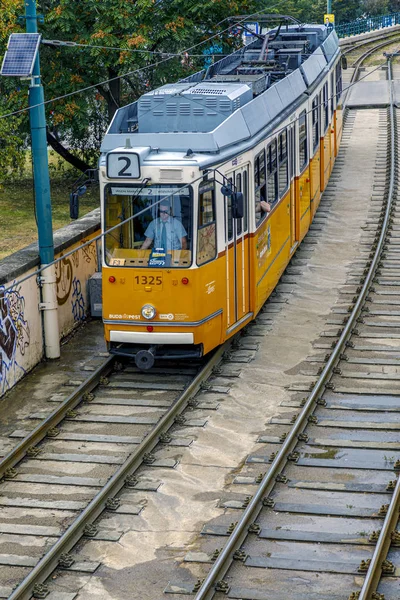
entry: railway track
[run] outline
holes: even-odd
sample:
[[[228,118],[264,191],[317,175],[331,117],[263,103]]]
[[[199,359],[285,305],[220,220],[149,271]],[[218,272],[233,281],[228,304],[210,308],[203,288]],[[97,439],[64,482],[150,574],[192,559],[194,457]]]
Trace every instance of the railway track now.
[[[138,514],[143,507],[129,500],[129,490],[154,489],[157,484],[145,471],[160,465],[153,451],[169,442],[174,446],[187,445],[192,440],[180,438],[173,428],[188,423],[195,413],[187,412],[199,407],[193,399],[223,357],[226,347],[222,347],[201,370],[191,368],[164,370],[159,375],[155,370],[144,376],[130,367],[120,370],[120,365],[110,358],[81,386],[31,432],[14,432],[23,439],[0,463],[0,474],[3,478],[1,509],[5,516],[2,533],[24,536],[32,553],[22,555],[12,551],[18,543],[10,541],[10,553],[1,555],[0,597],[15,599],[45,597],[56,600],[72,600],[74,593],[60,597],[60,592],[48,593],[46,579],[59,567],[88,574],[97,568],[98,562],[79,561],[79,557],[68,554],[83,537],[116,542],[121,534],[102,526],[101,515],[117,513]],[[321,391],[326,384],[331,384],[340,374],[326,371],[331,363],[333,369],[344,368],[335,361],[344,352],[334,351],[325,368],[325,377],[318,392],[310,397],[297,419],[292,434],[286,435],[284,445],[273,460],[272,469],[279,463],[278,473],[288,470],[290,482],[275,486],[275,477],[265,488],[265,479],[252,499],[232,500],[234,507],[249,504],[243,517],[251,511],[251,517],[238,538],[240,523],[234,529],[233,535],[203,583],[199,581],[194,590],[199,598],[211,597],[220,589],[223,593],[229,587],[228,598],[270,599],[267,593],[261,595],[237,595],[227,576],[227,588],[224,582],[225,573],[234,558],[249,567],[249,556],[242,547],[245,539],[251,543],[246,528],[252,523],[252,531],[258,532],[254,510],[261,509],[269,513],[273,502],[275,511],[279,502],[269,496],[284,488],[284,492],[296,494],[315,490],[310,483],[293,485],[291,470],[303,467],[300,459],[283,466],[288,453],[296,453],[297,435],[303,433],[302,415],[312,416],[317,403],[319,412],[328,410],[334,401],[327,397],[327,407],[322,406]],[[340,452],[348,446],[332,444],[340,435],[321,442],[314,431],[321,424],[309,423],[310,433],[305,452],[317,454],[328,445],[328,453]],[[368,299],[373,293],[378,317],[384,317],[386,310],[393,316],[393,306],[400,305],[395,298],[396,286],[382,288],[393,295],[367,292]],[[287,425],[276,423],[274,432],[263,440],[269,450],[268,461],[276,450],[276,444],[287,433]],[[344,366],[372,364],[363,362],[366,350],[360,350],[361,355],[349,356],[353,350],[349,348]],[[392,497],[382,483],[377,483],[383,506],[389,503]],[[371,219],[372,235],[379,219],[383,199],[379,196],[376,215]],[[400,444],[396,440],[388,442],[385,456],[391,458]],[[397,259],[395,250],[383,268],[390,271]],[[349,414],[349,408],[333,405],[336,415]],[[366,489],[358,482],[350,492],[353,497]],[[264,538],[262,528],[257,540],[287,541],[284,537]],[[368,250],[360,268],[363,273],[370,258]],[[360,428],[362,435],[352,450],[364,443],[364,430]],[[347,315],[348,306],[344,305],[336,316]],[[296,544],[309,542],[291,537]],[[320,368],[319,356],[317,366],[310,360],[310,367]],[[319,591],[314,600],[325,600]],[[374,542],[365,542],[370,551]],[[388,360],[397,361],[393,352]],[[387,169],[386,162],[381,169],[383,174]],[[133,474],[142,469],[140,478]],[[350,546],[364,549],[364,544]],[[283,591],[282,600],[290,597]],[[335,498],[340,495],[340,482]],[[325,491],[323,485],[316,493]],[[363,309],[360,303],[358,318]],[[276,593],[273,600],[281,600]],[[317,466],[312,472],[319,474]],[[378,363],[387,366],[393,363]]]
[[[400,533],[398,526],[400,503],[400,444],[398,415],[400,411],[399,379],[400,335],[400,274],[398,262],[400,250],[400,216],[397,191],[398,167],[398,125],[393,97],[387,115],[383,146],[377,157],[374,190],[369,219],[365,229],[362,257],[352,271],[342,294],[342,302],[334,308],[329,323],[337,328],[327,330],[319,345],[323,353],[311,357],[303,374],[318,377],[310,386],[301,384],[294,390],[312,390],[305,399],[301,394],[288,406],[296,407],[296,412],[273,418],[267,431],[259,440],[262,449],[248,463],[247,470],[241,473],[238,482],[254,488],[251,495],[237,494],[223,504],[227,510],[221,525],[214,523],[204,528],[203,552],[186,560],[213,564],[207,574],[192,587],[171,585],[165,589],[167,593],[193,593],[197,600],[213,598],[252,600],[394,600],[399,599],[400,551]],[[255,477],[254,463],[259,466],[271,463],[267,471]],[[223,548],[215,541],[228,538]],[[391,78],[391,61],[387,70]]]
[[[207,380],[217,368],[231,342],[221,347],[201,366],[165,367],[160,371],[154,370],[150,377],[131,366],[119,363],[110,357],[80,386],[31,432],[15,431],[12,437],[23,438],[0,462],[1,485],[0,509],[2,513],[1,534],[14,535],[9,553],[0,554],[0,597],[14,599],[47,597],[48,591],[44,580],[58,567],[67,567],[78,572],[89,573],[96,569],[96,563],[80,562],[68,553],[83,536],[106,541],[117,541],[121,535],[93,524],[105,510],[125,514],[139,514],[143,507],[130,501],[129,490],[157,489],[159,484],[142,473],[138,478],[135,474],[141,466],[174,468],[176,459],[158,459],[157,450],[167,444],[176,447],[188,445],[192,440],[170,432],[171,428],[204,426],[204,419],[196,419],[195,408],[213,409],[212,402],[202,406],[194,397],[204,387],[213,389]],[[32,414],[32,419],[39,419],[41,414]],[[18,544],[18,552],[11,552]],[[26,554],[20,554],[22,545]]]

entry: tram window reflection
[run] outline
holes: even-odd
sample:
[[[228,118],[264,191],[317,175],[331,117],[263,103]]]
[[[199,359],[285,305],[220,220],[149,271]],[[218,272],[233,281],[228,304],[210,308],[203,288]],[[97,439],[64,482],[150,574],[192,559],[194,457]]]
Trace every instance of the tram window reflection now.
[[[197,264],[200,265],[204,264],[215,258],[217,250],[216,235],[215,195],[215,184],[213,181],[201,184],[199,188],[199,206],[198,223],[197,246]]]
[[[159,184],[146,186],[123,186],[110,185],[105,188],[105,222],[106,230],[123,222],[121,226],[106,235],[105,252],[106,263],[112,266],[159,267],[188,267],[192,261],[192,247],[193,211],[192,188],[188,186],[168,185]]]

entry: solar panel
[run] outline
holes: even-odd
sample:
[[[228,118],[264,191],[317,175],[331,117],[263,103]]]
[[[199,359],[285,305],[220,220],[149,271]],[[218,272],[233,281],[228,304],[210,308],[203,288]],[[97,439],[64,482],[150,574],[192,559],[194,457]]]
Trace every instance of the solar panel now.
[[[6,53],[4,57],[1,69],[1,75],[6,76],[28,77],[32,75],[35,61],[40,43],[41,35],[37,33],[16,33],[10,35]]]

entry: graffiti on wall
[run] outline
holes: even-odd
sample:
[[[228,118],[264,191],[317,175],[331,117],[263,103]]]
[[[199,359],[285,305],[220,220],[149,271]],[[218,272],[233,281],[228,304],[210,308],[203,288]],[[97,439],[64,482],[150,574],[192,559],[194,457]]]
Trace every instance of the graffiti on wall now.
[[[97,250],[96,241],[91,244],[78,250],[69,256],[63,258],[56,266],[57,299],[59,306],[71,306],[71,316],[74,323],[82,322],[85,318],[87,310],[86,291],[85,287],[88,276],[95,270],[97,263]]]
[[[24,357],[26,350],[30,344],[30,330],[29,325],[25,317],[25,300],[19,288],[12,288],[5,291],[4,286],[0,286],[0,392],[3,393],[12,386],[14,381],[20,378],[25,372],[24,368],[19,364],[17,359],[19,355]]]
[[[73,268],[71,260],[68,258],[62,258],[64,259],[56,264],[56,275],[57,295],[58,305],[60,306],[64,305],[67,301],[71,292],[72,287],[73,275]],[[78,253],[75,253],[73,256]]]
[[[82,288],[80,280],[74,277],[72,288],[73,288],[71,304],[72,306],[72,311],[73,317],[75,322],[80,322],[85,320],[85,302],[84,298],[82,294]]]

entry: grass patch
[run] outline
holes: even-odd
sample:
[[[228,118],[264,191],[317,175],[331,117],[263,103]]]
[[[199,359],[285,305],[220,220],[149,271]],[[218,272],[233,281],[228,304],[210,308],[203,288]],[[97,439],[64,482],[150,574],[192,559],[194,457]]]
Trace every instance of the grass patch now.
[[[0,260],[5,257],[37,240],[37,229],[34,212],[33,181],[28,179],[23,181],[4,184],[0,187]],[[66,176],[52,181],[51,188],[53,223],[53,232],[71,222],[69,215],[69,195],[73,183],[76,179]],[[80,217],[99,206],[99,191],[97,185],[80,197]]]

